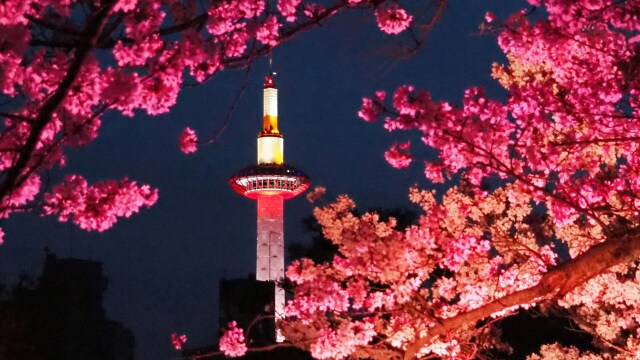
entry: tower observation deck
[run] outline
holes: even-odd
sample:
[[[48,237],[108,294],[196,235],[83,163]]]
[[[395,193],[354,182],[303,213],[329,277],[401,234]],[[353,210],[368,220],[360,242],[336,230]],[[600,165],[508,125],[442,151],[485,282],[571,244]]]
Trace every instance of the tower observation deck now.
[[[284,201],[297,196],[309,188],[310,180],[304,173],[290,165],[284,163],[284,139],[278,128],[278,92],[272,74],[266,77],[263,92],[263,127],[257,138],[257,164],[246,167],[235,174],[229,181],[230,187],[241,195],[257,201],[257,242],[256,279],[260,281],[271,281],[276,282],[284,277]],[[282,317],[284,310],[285,300],[284,291],[276,285],[274,308],[276,318]],[[282,341],[281,335],[276,336],[277,341]]]

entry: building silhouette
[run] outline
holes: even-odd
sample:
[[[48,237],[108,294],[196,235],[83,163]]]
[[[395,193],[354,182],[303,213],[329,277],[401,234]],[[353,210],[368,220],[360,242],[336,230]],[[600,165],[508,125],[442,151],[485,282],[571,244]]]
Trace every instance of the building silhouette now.
[[[45,260],[41,277],[37,283],[16,286],[7,298],[0,302],[0,359],[15,360],[133,360],[135,343],[133,333],[121,324],[107,318],[102,300],[107,287],[107,280],[102,269],[102,263],[94,261],[69,258],[60,259],[51,254],[47,254]]]
[[[230,321],[236,321],[239,327],[245,329],[247,337],[247,341],[250,346],[264,346],[275,342],[275,330],[274,305],[273,303],[275,286],[274,282],[260,281],[251,278],[243,279],[221,280],[219,284],[219,329],[224,329]]]
[[[249,348],[261,347],[275,343],[275,322],[273,308],[275,284],[273,282],[256,280],[252,273],[251,277],[236,279],[224,279],[219,282],[219,325],[219,336],[230,321],[234,321],[245,330],[247,344]],[[285,347],[259,352],[249,352],[245,355],[234,359],[245,360],[312,360],[309,352],[293,347]],[[208,346],[193,348],[187,348],[182,351],[183,359],[227,359],[219,350],[218,343]]]

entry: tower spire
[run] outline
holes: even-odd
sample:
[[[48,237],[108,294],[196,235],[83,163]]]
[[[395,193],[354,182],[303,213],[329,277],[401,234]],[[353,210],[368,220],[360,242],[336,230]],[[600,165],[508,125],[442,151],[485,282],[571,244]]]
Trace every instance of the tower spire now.
[[[275,82],[273,73],[270,73],[270,75],[266,76],[263,91],[263,129],[260,135],[279,134],[278,125],[278,91]]]
[[[278,128],[278,90],[275,83],[274,74],[271,70],[269,75],[265,77],[265,81],[263,89],[263,124],[262,131],[259,133],[257,141],[257,160],[258,164],[275,164],[280,165],[284,163],[284,139]]]

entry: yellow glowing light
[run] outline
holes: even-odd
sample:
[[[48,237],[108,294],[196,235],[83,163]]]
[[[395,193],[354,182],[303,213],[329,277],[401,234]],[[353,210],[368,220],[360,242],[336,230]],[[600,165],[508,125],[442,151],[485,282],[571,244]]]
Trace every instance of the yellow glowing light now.
[[[263,118],[263,129],[262,134],[279,134],[278,125],[278,118],[273,116],[265,115]]]
[[[257,140],[257,152],[258,164],[284,164],[284,139],[280,136],[260,136]]]

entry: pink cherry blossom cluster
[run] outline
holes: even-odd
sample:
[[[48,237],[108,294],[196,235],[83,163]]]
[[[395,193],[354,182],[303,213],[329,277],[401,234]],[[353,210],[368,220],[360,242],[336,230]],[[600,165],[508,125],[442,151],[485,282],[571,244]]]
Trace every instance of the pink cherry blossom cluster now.
[[[288,22],[292,22],[296,20],[296,16],[297,8],[301,5],[301,0],[279,0],[277,6],[277,7],[281,14],[285,17]]]
[[[256,39],[265,45],[274,46],[278,44],[278,35],[281,24],[280,24],[275,16],[269,16],[262,26],[258,29],[256,35]]]
[[[378,117],[384,110],[383,104],[386,94],[384,91],[377,91],[374,98],[363,98],[363,104],[361,109],[357,115],[366,121],[370,122],[375,121]]]
[[[172,333],[171,336],[171,340],[175,350],[181,350],[186,342],[187,342],[187,336],[184,334],[179,335],[176,333]]]
[[[306,196],[307,200],[311,203],[313,203],[321,199],[322,197],[326,192],[326,188],[321,186],[316,186],[313,190],[313,191],[308,192]]]
[[[400,7],[397,2],[392,2],[388,5],[379,7],[376,11],[376,19],[381,30],[389,34],[397,34],[407,29],[410,25],[413,19],[413,17]]]
[[[357,322],[345,322],[337,329],[326,329],[321,332],[318,339],[311,346],[310,350],[313,357],[317,359],[334,359],[338,360],[346,358],[353,353],[358,345],[365,345],[371,341],[376,334],[373,323],[369,321],[365,322],[355,321]]]
[[[71,220],[82,229],[93,231],[104,231],[112,227],[121,216],[127,218],[138,212],[141,207],[150,207],[157,201],[158,193],[147,185],[140,186],[126,178],[119,182],[111,180],[99,182],[92,186],[85,179],[78,175],[69,175],[62,184],[56,185],[51,193],[44,194],[44,215],[57,215],[61,223]]]
[[[410,142],[406,142],[404,143],[396,144],[392,146],[389,150],[385,152],[384,156],[387,161],[392,166],[399,169],[406,168],[409,166],[412,160],[410,153]]]
[[[236,357],[243,356],[247,351],[247,347],[245,343],[245,339],[244,334],[242,329],[237,327],[237,323],[233,321],[228,324],[227,330],[226,328],[223,335],[219,341],[219,346],[220,350],[227,356],[232,357]]]
[[[191,129],[187,127],[183,131],[179,139],[181,151],[186,154],[193,153],[197,151],[197,143],[198,139],[196,133]]]
[[[565,347],[556,342],[557,343],[543,345],[538,353],[530,355],[527,359],[530,360],[543,360],[556,359],[579,360],[603,360],[607,358],[591,352],[580,352],[580,350],[572,346],[568,347]]]

